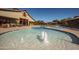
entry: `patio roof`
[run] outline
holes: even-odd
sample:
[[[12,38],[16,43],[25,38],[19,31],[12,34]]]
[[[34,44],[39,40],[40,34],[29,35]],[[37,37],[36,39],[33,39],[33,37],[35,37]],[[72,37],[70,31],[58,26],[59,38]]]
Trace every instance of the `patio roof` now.
[[[28,21],[35,21],[33,19],[27,12],[18,10],[12,10],[4,9],[0,9],[0,16],[10,18],[21,19],[19,18],[28,19]],[[23,15],[25,12],[26,16],[23,16]]]

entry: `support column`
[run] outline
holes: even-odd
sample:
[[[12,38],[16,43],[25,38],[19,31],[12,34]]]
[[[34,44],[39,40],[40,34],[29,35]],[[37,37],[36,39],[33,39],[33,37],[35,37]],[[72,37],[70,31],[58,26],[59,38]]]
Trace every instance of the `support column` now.
[[[27,24],[29,27],[30,23],[27,19]]]

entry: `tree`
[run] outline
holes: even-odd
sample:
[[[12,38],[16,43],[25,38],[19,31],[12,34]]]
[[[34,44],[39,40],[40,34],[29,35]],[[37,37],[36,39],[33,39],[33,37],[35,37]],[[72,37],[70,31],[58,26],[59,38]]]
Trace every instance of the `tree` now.
[[[59,20],[53,20],[53,22],[59,22]]]

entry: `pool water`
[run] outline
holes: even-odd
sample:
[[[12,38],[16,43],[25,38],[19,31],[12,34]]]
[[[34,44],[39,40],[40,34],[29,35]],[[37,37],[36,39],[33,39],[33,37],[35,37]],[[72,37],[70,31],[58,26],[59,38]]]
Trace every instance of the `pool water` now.
[[[30,29],[28,29],[20,30],[6,33],[2,35],[0,35],[0,49],[23,49],[21,50],[26,49],[24,50],[28,49],[32,49],[30,50],[34,49],[37,50],[35,49],[40,49],[38,50],[43,49],[45,50],[46,48],[47,50],[50,49],[79,49],[78,45],[71,43],[72,41],[71,37],[68,35],[62,32],[52,30],[40,27],[34,27]],[[43,31],[47,33],[47,37],[48,43],[44,43],[46,42],[40,40],[39,38],[38,40],[38,36],[39,34],[40,36]]]

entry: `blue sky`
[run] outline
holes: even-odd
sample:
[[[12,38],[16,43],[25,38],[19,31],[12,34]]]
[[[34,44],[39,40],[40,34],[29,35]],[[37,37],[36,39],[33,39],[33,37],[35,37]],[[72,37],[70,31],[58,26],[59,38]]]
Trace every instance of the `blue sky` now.
[[[79,8],[20,8],[21,10],[25,10],[36,20],[42,20],[46,22],[55,20],[56,19],[61,20],[61,19],[75,16],[79,16]]]

